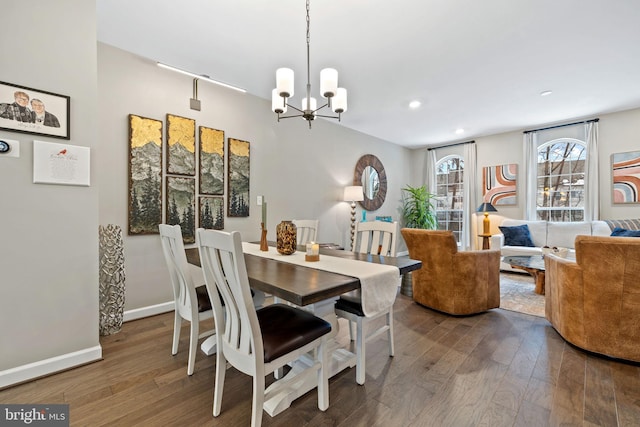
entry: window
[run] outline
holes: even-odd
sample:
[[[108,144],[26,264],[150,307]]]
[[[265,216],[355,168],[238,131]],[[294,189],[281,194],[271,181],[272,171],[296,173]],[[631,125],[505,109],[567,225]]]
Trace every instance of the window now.
[[[435,204],[439,230],[452,230],[457,242],[460,243],[463,221],[463,179],[464,161],[462,157],[455,155],[442,158],[436,165],[436,194],[437,196]]]
[[[538,147],[536,198],[537,219],[557,222],[584,221],[584,190],[585,176],[586,146],[584,142],[576,139],[568,138],[561,138],[544,143]]]

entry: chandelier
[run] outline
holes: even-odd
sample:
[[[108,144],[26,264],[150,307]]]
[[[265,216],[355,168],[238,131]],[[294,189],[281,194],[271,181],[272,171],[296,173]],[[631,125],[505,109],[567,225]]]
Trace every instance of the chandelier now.
[[[316,99],[311,96],[310,73],[310,31],[309,0],[306,0],[306,33],[307,55],[307,75],[306,96],[302,101],[301,110],[288,103],[288,99],[294,96],[294,73],[292,69],[286,68],[279,68],[276,72],[276,88],[272,90],[272,111],[276,113],[279,121],[286,118],[301,117],[309,122],[309,128],[311,128],[312,121],[317,117],[331,118],[341,120],[341,114],[347,110],[347,89],[338,87],[338,71],[332,68],[322,69],[320,73],[320,93],[322,97],[326,98],[327,102],[318,108]],[[336,115],[323,115],[316,112],[326,107],[330,108]],[[287,112],[288,107],[299,113],[287,116],[280,116]]]

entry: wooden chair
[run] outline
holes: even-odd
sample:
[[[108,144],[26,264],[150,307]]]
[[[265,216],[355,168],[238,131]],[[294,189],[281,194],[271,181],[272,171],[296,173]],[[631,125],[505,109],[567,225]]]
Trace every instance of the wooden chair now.
[[[318,407],[323,411],[328,408],[328,358],[326,338],[331,329],[329,323],[307,311],[281,304],[272,304],[256,311],[253,305],[239,232],[226,233],[221,231],[198,229],[196,235],[205,281],[212,302],[216,326],[218,324],[216,374],[214,392],[213,415],[220,415],[227,361],[241,372],[253,376],[252,427],[261,426],[263,406],[265,399],[265,376],[313,350],[316,356],[307,370],[298,375],[316,374],[318,385]],[[293,381],[280,380],[270,386],[266,395],[276,395],[282,390],[296,385]]]
[[[317,235],[319,220],[293,220],[293,222],[296,226],[297,230],[297,245],[303,245],[309,242],[317,242]]]
[[[365,316],[359,290],[342,295],[336,303],[336,316],[349,320],[350,339],[353,340],[352,324],[356,324],[356,380],[358,384],[363,385],[365,381],[366,342],[375,338],[382,333],[387,332],[390,356],[394,356],[393,325],[393,302],[385,309],[372,316]],[[354,246],[354,252],[385,256],[391,256],[395,257],[397,248],[398,222],[391,223],[378,221],[356,223]],[[387,317],[384,325],[367,335],[367,327],[370,322],[383,316]]]
[[[178,350],[182,320],[190,322],[190,336],[188,366],[187,371],[188,375],[192,375],[194,371],[195,358],[198,339],[212,335],[216,330],[209,330],[201,334],[199,332],[200,321],[207,319],[213,319],[213,313],[211,303],[205,285],[196,287],[190,271],[185,252],[180,225],[172,225],[160,224],[159,229],[164,257],[169,271],[174,297],[175,308],[173,342],[172,347],[172,355],[177,354]]]

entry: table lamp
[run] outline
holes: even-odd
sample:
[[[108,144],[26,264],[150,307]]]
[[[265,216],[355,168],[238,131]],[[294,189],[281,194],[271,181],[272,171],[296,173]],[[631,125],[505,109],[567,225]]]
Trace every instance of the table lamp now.
[[[344,190],[344,195],[343,200],[351,203],[351,249],[353,250],[354,239],[355,233],[355,227],[356,201],[363,201],[364,199],[363,186],[347,186]]]
[[[488,202],[483,202],[477,210],[477,212],[483,212],[484,214],[483,225],[483,234],[485,235],[489,235],[490,233],[490,221],[488,217],[488,213],[491,212],[497,212],[497,210],[492,204]]]

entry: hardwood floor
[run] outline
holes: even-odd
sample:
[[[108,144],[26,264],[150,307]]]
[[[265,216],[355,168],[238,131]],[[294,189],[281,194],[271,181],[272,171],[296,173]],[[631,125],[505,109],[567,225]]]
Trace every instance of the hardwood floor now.
[[[368,344],[366,384],[359,387],[355,381],[355,368],[347,370],[330,380],[330,408],[324,413],[317,410],[317,393],[313,391],[294,402],[291,408],[273,418],[263,413],[264,426],[481,426],[545,426],[568,425],[597,426],[638,426],[640,422],[640,366],[588,354],[566,343],[543,318],[498,309],[476,316],[454,317],[438,313],[415,304],[410,298],[400,295],[395,306],[395,358],[388,357],[386,340],[382,337]],[[226,378],[222,412],[216,419],[212,416],[213,370],[215,359],[198,352],[194,376],[186,375],[188,330],[183,328],[179,354],[171,357],[172,313],[126,323],[118,334],[101,338],[105,360],[0,391],[0,403],[70,403],[71,426],[249,426],[252,388],[250,378],[230,367]],[[340,330],[340,341],[348,343],[347,327]]]

